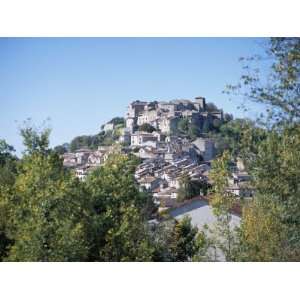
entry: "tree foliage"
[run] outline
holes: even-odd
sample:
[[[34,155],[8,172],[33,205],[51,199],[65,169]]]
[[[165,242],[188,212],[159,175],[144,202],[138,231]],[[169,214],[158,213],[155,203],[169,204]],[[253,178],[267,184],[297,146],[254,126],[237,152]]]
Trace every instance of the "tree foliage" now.
[[[251,68],[251,62],[261,63],[263,59],[255,57],[241,60],[245,63],[244,69],[246,73],[242,76],[241,81],[238,85],[228,87],[230,92],[236,95],[242,95],[245,99],[263,104],[267,107],[267,115],[262,115],[258,121],[259,125],[265,127],[263,138],[258,138],[257,131],[249,130],[242,140],[244,144],[243,150],[248,169],[253,178],[252,183],[256,189],[256,193],[253,202],[245,204],[240,233],[239,248],[239,260],[270,261],[298,261],[300,256],[299,246],[300,194],[300,181],[299,164],[300,142],[299,120],[300,115],[299,88],[300,54],[300,38],[272,38],[268,41],[266,54],[271,64],[267,77],[266,72],[262,73],[257,69]]]
[[[160,226],[160,230],[153,230],[148,222],[155,216],[157,208],[149,194],[140,191],[134,179],[134,172],[139,160],[134,155],[113,154],[109,157],[105,164],[92,172],[84,182],[78,180],[71,171],[65,169],[58,153],[48,148],[49,142],[46,138],[48,130],[38,132],[26,128],[22,131],[27,147],[22,158],[18,163],[15,179],[9,184],[0,186],[0,260],[9,261],[178,261],[191,261],[194,255],[199,253],[204,237],[199,235],[197,229],[191,226],[190,221],[184,220],[170,226]],[[2,141],[0,156],[3,166],[6,160],[12,157],[12,148]]]
[[[70,144],[70,151],[73,152],[81,148],[88,148],[94,150],[98,148],[98,146],[109,146],[113,144],[118,138],[119,136],[117,132],[111,131],[101,131],[101,132],[95,135],[86,135],[78,136],[73,139]]]
[[[7,185],[11,185],[14,183],[16,174],[17,172],[17,158],[14,154],[15,151],[13,147],[7,144],[5,140],[0,140],[0,185],[2,186]]]
[[[222,124],[217,132],[212,132],[210,135],[215,141],[218,154],[222,154],[226,149],[234,156],[241,156],[245,160],[251,159],[250,154],[257,153],[257,149],[258,145],[266,136],[266,131],[262,128],[256,125],[254,121],[247,119],[235,119],[223,124]]]
[[[147,226],[142,216],[136,207],[131,206],[123,207],[119,211],[120,215],[120,219],[115,221],[110,227],[105,234],[105,243],[100,249],[100,258],[104,261],[153,261],[154,246],[152,245],[150,237],[147,230]]]
[[[14,148],[7,144],[5,140],[0,140],[0,262],[7,256],[8,250],[13,241],[8,234],[8,225],[9,207],[9,203],[8,199],[3,196],[8,193],[13,189],[17,174],[18,161],[14,154]]]
[[[198,253],[200,245],[198,238],[197,240],[198,234],[198,229],[191,224],[191,218],[185,217],[178,222],[176,222],[171,235],[171,241],[170,248],[172,255],[172,261],[179,262],[187,261],[191,261],[194,256]]]
[[[137,158],[132,156],[120,155],[113,155],[108,160],[105,165],[94,171],[87,179],[86,183],[88,192],[93,206],[94,214],[94,236],[92,258],[94,260],[116,261],[139,260],[145,259],[150,260],[152,251],[147,238],[146,228],[145,224],[147,220],[152,214],[155,208],[151,198],[145,193],[139,191],[133,176],[135,168],[137,164]],[[134,223],[130,223],[130,218],[135,219]],[[139,253],[138,247],[144,248]],[[143,251],[145,256],[141,256]],[[131,255],[129,247],[131,247]],[[129,228],[131,224],[132,228]]]
[[[213,112],[218,111],[218,107],[213,103],[209,102],[210,103],[206,103],[206,110],[209,112]]]
[[[139,126],[139,131],[143,131],[146,132],[151,133],[157,130],[156,129],[156,128],[152,126],[152,125],[148,123],[145,123]]]
[[[228,191],[228,179],[230,176],[230,164],[231,158],[229,152],[225,151],[222,156],[213,161],[212,166],[212,170],[210,174],[210,178],[213,182],[213,187],[211,197],[211,203],[213,207],[213,211],[217,219],[217,220],[212,229],[212,233],[215,239],[215,247],[222,251],[227,261],[233,260],[234,258],[236,239],[236,233],[232,225],[232,210],[237,201],[234,195]]]
[[[287,259],[294,260],[300,257],[299,249],[300,243],[300,224],[299,220],[300,216],[300,174],[299,170],[300,136],[300,130],[299,125],[287,128],[280,132],[270,132],[265,140],[259,145],[258,152],[251,166],[251,173],[253,177],[253,183],[257,191],[257,201],[264,202],[266,199],[279,210],[280,214],[276,218],[281,224],[281,229],[284,230],[285,244],[279,246],[282,253],[281,259]],[[271,235],[268,239],[272,239]]]
[[[1,192],[1,201],[7,203],[8,221],[7,230],[8,236],[15,242],[11,246],[6,260],[11,261],[81,261],[87,258],[89,247],[87,239],[86,241],[87,225],[85,218],[88,212],[87,202],[78,180],[63,168],[62,162],[56,154],[52,152],[47,148],[48,142],[45,137],[48,133],[43,131],[40,136],[35,132],[32,137],[30,136],[31,130],[24,130],[25,133],[24,138],[30,141],[35,140],[39,143],[26,143],[28,147],[20,166],[19,171],[15,184],[12,189]]]
[[[177,135],[178,133],[185,136],[186,136],[191,140],[193,140],[200,136],[201,132],[201,128],[192,122],[191,121],[188,117],[184,117],[180,119],[177,124]]]
[[[226,89],[227,93],[241,97],[248,100],[263,104],[267,106],[267,115],[261,115],[265,125],[274,124],[290,124],[294,122],[299,122],[300,118],[300,102],[299,89],[300,67],[300,38],[291,38],[272,38],[268,40],[266,47],[266,58],[259,56],[254,56],[246,58],[241,58],[244,72],[239,83],[235,85],[228,85]],[[263,68],[261,67],[266,60],[272,64]]]
[[[273,201],[265,196],[255,199],[244,207],[243,212],[243,220],[239,234],[239,238],[240,242],[238,250],[236,252],[235,260],[242,261],[258,261],[262,262],[267,261],[279,261],[284,260],[285,253],[283,249],[285,246],[285,231],[284,224],[280,221],[281,215],[280,207]]]
[[[15,157],[13,148],[0,139],[0,261],[192,261],[207,260],[212,248],[220,250],[228,261],[299,261],[300,257],[300,130],[299,123],[300,113],[299,90],[299,38],[271,38],[268,44],[267,54],[271,61],[270,73],[268,77],[256,69],[251,69],[249,64],[263,61],[255,58],[243,59],[245,73],[238,85],[228,87],[231,93],[242,96],[249,100],[267,105],[269,113],[256,123],[248,120],[233,120],[228,115],[224,124],[207,120],[202,129],[214,137],[221,146],[220,156],[213,162],[210,178],[214,186],[209,196],[217,221],[210,231],[212,235],[208,237],[191,224],[191,219],[185,218],[179,221],[165,220],[154,226],[149,220],[156,216],[156,208],[150,195],[139,190],[133,175],[138,162],[133,155],[113,154],[105,164],[91,173],[85,182],[80,182],[73,173],[65,169],[59,156],[63,148],[49,149],[50,129],[37,129],[28,123],[20,132],[26,149],[20,161]],[[228,191],[228,178],[230,174],[230,162],[238,155],[243,159],[252,178],[252,183],[256,191],[253,200],[239,203],[243,209],[240,230],[234,230],[232,226],[232,210],[238,199]],[[83,136],[75,138],[70,145],[71,151],[85,146],[94,149],[101,145],[109,145],[118,138],[118,130],[99,133],[94,136]],[[183,200],[198,195],[203,187],[195,184],[188,176],[183,176],[178,198]],[[192,138],[200,133],[186,117],[178,122],[179,133]],[[122,126],[123,120],[114,119],[115,125]],[[208,105],[210,111],[216,110],[216,107]]]
[[[115,117],[111,119],[108,123],[111,123],[115,125],[115,126],[120,125],[123,127],[125,127],[125,119],[122,117]]]
[[[181,118],[178,123],[177,125],[178,129],[181,133],[187,133],[188,131],[190,122],[188,118],[186,117],[182,118]]]
[[[180,181],[180,186],[178,192],[177,201],[182,202],[182,201],[190,199],[198,195],[206,195],[209,188],[209,187],[208,183],[204,180],[192,180],[188,174],[185,174],[181,176]]]
[[[56,146],[53,150],[58,154],[61,155],[67,152],[68,152],[69,148],[69,144],[68,143],[64,143],[66,144]]]

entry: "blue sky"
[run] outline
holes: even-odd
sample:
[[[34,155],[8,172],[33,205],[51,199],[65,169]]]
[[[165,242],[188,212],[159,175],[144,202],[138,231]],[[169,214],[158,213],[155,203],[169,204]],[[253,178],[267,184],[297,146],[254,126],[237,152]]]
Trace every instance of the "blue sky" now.
[[[241,73],[241,66],[238,57],[263,53],[262,39],[250,38],[25,38],[0,38],[0,137],[5,139],[16,148],[19,155],[22,150],[22,141],[18,133],[18,126],[26,119],[30,117],[37,126],[49,117],[52,129],[51,140],[52,146],[69,141],[77,135],[97,133],[101,125],[116,116],[123,116],[130,101],[137,100],[169,100],[179,98],[192,99],[197,96],[205,96],[208,102],[213,102],[221,108],[237,117],[250,116],[244,114],[236,108],[238,103],[229,101],[227,96],[221,93],[226,83],[236,83]]]

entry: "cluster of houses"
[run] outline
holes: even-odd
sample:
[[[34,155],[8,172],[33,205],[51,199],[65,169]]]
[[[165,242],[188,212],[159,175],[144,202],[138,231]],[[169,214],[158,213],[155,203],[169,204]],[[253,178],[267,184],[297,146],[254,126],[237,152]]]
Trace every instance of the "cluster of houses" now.
[[[135,173],[135,178],[141,188],[150,192],[157,203],[162,207],[173,207],[176,203],[181,180],[184,175],[188,175],[191,181],[199,181],[208,183],[208,185],[213,184],[209,178],[209,172],[211,168],[211,162],[215,157],[215,147],[213,139],[203,138],[197,138],[195,141],[191,142],[184,138],[176,136],[168,136],[164,139],[156,133],[150,134],[149,133],[135,132],[132,136],[131,146],[129,147],[134,154],[142,159],[143,163],[138,166]],[[238,197],[248,198],[253,196],[254,191],[250,183],[250,177],[246,171],[241,160],[239,158],[236,163],[232,164],[231,175],[228,179],[228,191]]]
[[[208,176],[211,161],[216,155],[214,139],[201,137],[191,141],[186,138],[176,134],[177,122],[184,117],[200,128],[205,120],[212,121],[216,118],[223,120],[223,111],[207,111],[204,97],[197,97],[194,101],[186,100],[175,100],[168,102],[153,102],[135,101],[130,104],[125,119],[125,125],[117,142],[111,146],[99,146],[97,150],[80,149],[72,153],[64,153],[63,158],[64,166],[74,169],[76,175],[79,179],[83,180],[91,170],[102,165],[116,148],[126,153],[131,153],[139,157],[143,162],[136,168],[135,178],[141,188],[150,192],[161,207],[172,207],[176,202],[181,179],[183,175],[188,175],[191,181],[209,181]],[[232,175],[229,179],[228,191],[239,197],[251,197],[253,191],[249,186],[249,177],[239,162],[233,170]],[[150,124],[155,130],[151,132],[140,131],[139,127],[144,124]],[[114,124],[108,123],[103,126],[104,130],[114,130]]]
[[[208,161],[214,158],[215,154],[215,149],[214,140],[207,138],[197,138],[194,142],[190,142],[188,139],[175,136],[165,136],[159,133],[154,132],[150,133],[137,131],[131,135],[131,143],[129,147],[134,153],[142,159],[149,159],[159,157],[163,158],[167,161],[171,161],[185,156],[189,156],[193,160],[199,160],[199,159]]]
[[[204,121],[212,122],[216,118],[223,120],[223,112],[219,111],[207,112],[205,97],[197,97],[194,101],[188,100],[175,100],[167,102],[158,102],[156,101],[148,102],[136,100],[129,105],[125,118],[125,127],[120,137],[119,142],[130,146],[134,154],[141,158],[143,162],[136,170],[135,177],[140,186],[153,194],[154,199],[162,206],[168,207],[175,204],[177,196],[181,178],[185,173],[193,180],[207,180],[204,173],[209,170],[210,162],[215,157],[215,149],[214,140],[207,138],[198,138],[193,142],[190,141],[177,135],[177,125],[180,119],[187,118],[189,122],[195,125],[199,128],[202,128]],[[144,124],[148,124],[157,130],[151,133],[138,130]]]
[[[146,190],[152,193],[155,202],[161,207],[173,207],[176,203],[181,179],[183,175],[189,175],[190,180],[199,181],[201,180],[206,181],[208,180],[207,176],[210,168],[209,163],[205,163],[199,164],[188,156],[184,156],[180,158],[177,158],[171,161],[167,161],[162,158],[149,159],[137,167],[135,174],[135,177],[141,188]]]
[[[82,180],[86,177],[89,172],[103,164],[107,159],[110,154],[114,152],[114,147],[110,146],[99,146],[97,150],[93,150],[85,148],[76,150],[75,152],[69,152],[62,155],[63,161],[63,165],[68,168],[72,168],[75,172],[76,177]]]

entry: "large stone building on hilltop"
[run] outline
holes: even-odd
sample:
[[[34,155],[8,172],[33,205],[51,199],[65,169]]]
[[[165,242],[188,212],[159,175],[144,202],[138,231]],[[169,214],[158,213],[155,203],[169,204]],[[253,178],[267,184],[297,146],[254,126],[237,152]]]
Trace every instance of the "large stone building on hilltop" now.
[[[184,117],[188,118],[193,123],[201,128],[204,121],[213,122],[214,119],[223,119],[223,111],[207,111],[205,98],[201,97],[196,97],[194,101],[182,99],[183,100],[175,100],[167,102],[159,102],[155,101],[151,102],[140,101],[138,100],[131,103],[128,107],[126,117],[126,127],[128,131],[132,133],[139,129],[137,128],[146,123],[151,125],[163,133],[170,133],[176,130],[178,121]]]

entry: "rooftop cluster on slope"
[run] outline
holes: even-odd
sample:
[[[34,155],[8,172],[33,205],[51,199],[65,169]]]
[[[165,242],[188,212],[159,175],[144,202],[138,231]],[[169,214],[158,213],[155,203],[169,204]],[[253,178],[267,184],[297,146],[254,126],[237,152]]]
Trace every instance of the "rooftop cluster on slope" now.
[[[208,109],[204,97],[197,97],[194,101],[186,100],[175,100],[168,102],[154,102],[134,101],[129,106],[124,121],[124,127],[120,129],[120,122],[109,122],[101,127],[106,131],[112,131],[117,129],[120,133],[118,140],[113,146],[99,146],[97,150],[79,149],[72,153],[64,153],[64,166],[74,168],[76,176],[83,180],[90,171],[104,163],[110,154],[114,152],[118,144],[118,151],[134,154],[142,160],[135,173],[135,178],[140,188],[152,193],[155,200],[160,207],[171,207],[176,204],[182,176],[188,176],[191,181],[209,183],[208,175],[211,161],[216,155],[214,139],[200,136],[192,140],[178,133],[178,122],[184,118],[191,124],[202,130],[204,122],[212,122],[216,119],[223,120],[223,111]],[[228,191],[238,196],[252,196],[252,190],[247,184],[250,178],[237,168],[229,179]],[[143,124],[149,125],[152,130],[148,132],[139,130]]]

